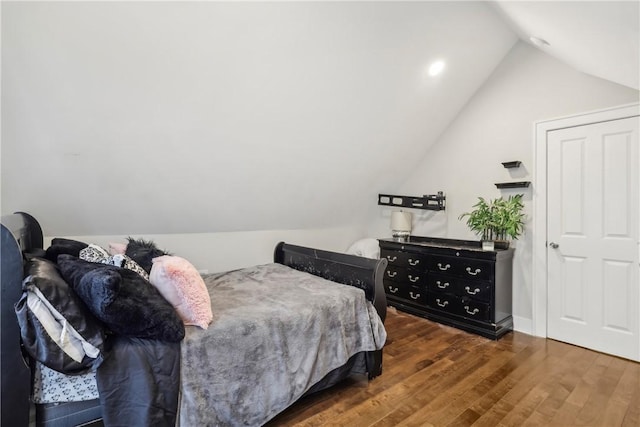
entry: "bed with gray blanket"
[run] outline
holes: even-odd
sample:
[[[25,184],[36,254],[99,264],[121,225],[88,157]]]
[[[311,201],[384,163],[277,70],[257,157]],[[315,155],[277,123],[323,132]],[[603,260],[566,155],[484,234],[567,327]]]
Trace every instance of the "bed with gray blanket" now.
[[[275,250],[273,263],[222,273],[205,275],[204,280],[210,296],[214,320],[207,329],[186,325],[184,338],[180,344],[180,376],[175,382],[179,389],[178,424],[183,426],[204,425],[262,425],[306,394],[326,388],[355,373],[366,374],[372,379],[382,371],[382,349],[386,336],[383,324],[386,311],[386,302],[381,281],[386,262],[280,243]],[[2,425],[27,425],[29,413],[30,369],[23,363],[13,305],[21,296],[23,252],[42,247],[42,232],[36,220],[25,213],[2,217]],[[100,418],[103,409],[97,400],[77,406],[72,402],[62,405],[41,405],[37,410],[39,425],[75,425]]]

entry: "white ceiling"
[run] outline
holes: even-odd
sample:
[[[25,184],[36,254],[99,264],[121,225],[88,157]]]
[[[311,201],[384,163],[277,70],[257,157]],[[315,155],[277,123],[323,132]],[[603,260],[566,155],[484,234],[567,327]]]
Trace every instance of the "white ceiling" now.
[[[640,1],[493,1],[493,5],[522,40],[531,43],[529,38],[533,36],[544,39],[549,45],[540,49],[578,70],[635,89],[640,89]]]

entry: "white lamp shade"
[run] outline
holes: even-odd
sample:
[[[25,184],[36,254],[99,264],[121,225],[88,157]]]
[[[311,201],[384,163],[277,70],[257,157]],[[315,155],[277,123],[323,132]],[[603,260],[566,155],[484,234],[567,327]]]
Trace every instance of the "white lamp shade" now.
[[[403,231],[410,232],[412,228],[412,215],[410,212],[398,211],[394,211],[391,215],[391,229],[394,231]]]

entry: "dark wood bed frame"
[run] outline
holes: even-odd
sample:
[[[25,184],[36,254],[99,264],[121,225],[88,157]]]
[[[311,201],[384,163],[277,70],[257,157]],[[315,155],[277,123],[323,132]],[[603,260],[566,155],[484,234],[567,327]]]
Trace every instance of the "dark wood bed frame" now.
[[[14,309],[14,305],[21,296],[24,265],[22,253],[42,251],[43,245],[43,233],[38,221],[29,214],[20,212],[3,216],[0,229],[1,246],[0,250],[1,268],[0,272],[1,286],[0,360],[1,364],[1,412],[0,425],[20,427],[29,425],[31,406],[30,402],[31,372],[21,347],[19,329]],[[387,263],[386,259],[377,260],[292,245],[281,242],[275,248],[273,261],[340,283],[355,286],[364,290],[367,298],[372,302],[383,322],[386,316],[386,300],[382,279]],[[95,422],[100,425],[101,410],[98,399],[93,401],[43,405],[35,405],[36,422],[38,426],[57,426],[64,427]],[[365,360],[369,379],[382,373],[382,350],[366,352]],[[324,377],[331,380],[312,389],[317,391],[342,379],[343,373],[348,371],[338,369]]]

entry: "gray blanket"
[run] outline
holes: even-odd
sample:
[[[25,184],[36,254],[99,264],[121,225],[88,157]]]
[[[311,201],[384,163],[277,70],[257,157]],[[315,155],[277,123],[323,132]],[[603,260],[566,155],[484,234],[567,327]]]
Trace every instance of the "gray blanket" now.
[[[181,398],[179,420],[181,426],[260,426],[296,401],[314,384],[330,371],[342,365],[355,353],[383,348],[386,337],[384,327],[373,306],[366,299],[362,290],[328,281],[278,264],[268,264],[229,272],[204,276],[211,298],[214,320],[207,330],[187,326],[186,336],[182,344],[182,365]]]

